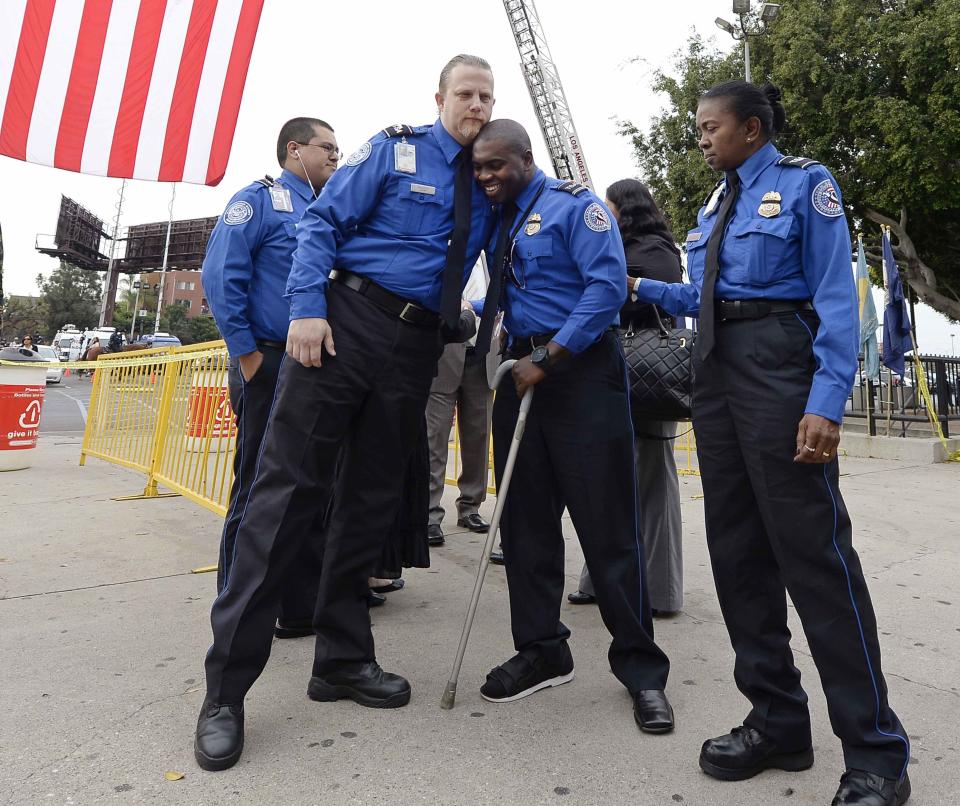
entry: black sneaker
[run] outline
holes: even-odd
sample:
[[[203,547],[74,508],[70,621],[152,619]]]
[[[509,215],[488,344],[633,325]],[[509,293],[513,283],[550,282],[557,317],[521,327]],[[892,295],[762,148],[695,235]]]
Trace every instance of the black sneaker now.
[[[522,654],[518,654],[503,664],[491,670],[480,692],[484,699],[491,702],[511,702],[521,699],[547,687],[558,686],[571,681],[574,676],[573,660],[567,648],[565,661],[561,664],[548,663],[542,656],[535,656],[532,660]]]

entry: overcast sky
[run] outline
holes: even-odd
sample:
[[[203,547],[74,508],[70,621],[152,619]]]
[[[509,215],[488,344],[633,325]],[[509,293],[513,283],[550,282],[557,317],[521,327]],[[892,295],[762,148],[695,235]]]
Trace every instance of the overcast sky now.
[[[450,56],[462,52],[480,54],[492,64],[496,80],[494,117],[516,118],[530,130],[539,164],[550,173],[550,167],[519,67],[519,57],[501,0],[421,0],[405,3],[377,1],[330,4],[266,0],[252,57],[228,170],[218,188],[178,184],[174,218],[219,215],[232,193],[265,173],[276,174],[275,143],[280,124],[300,114],[325,119],[335,128],[340,147],[347,155],[381,128],[394,123],[425,124],[436,119],[434,96],[439,70]],[[616,117],[645,125],[663,102],[649,90],[652,70],[669,65],[694,28],[727,46],[730,37],[714,28],[715,16],[731,17],[729,0],[685,0],[662,3],[614,0],[598,3],[540,0],[537,6],[560,75],[595,186],[600,194],[612,181],[638,173],[627,141],[616,134]],[[0,157],[0,217],[5,245],[4,292],[36,295],[35,275],[52,271],[57,261],[34,251],[35,235],[54,233],[61,192],[111,223],[121,180],[76,174]],[[171,189],[168,184],[128,181],[121,225],[166,220]],[[950,352],[950,334],[960,330],[934,311],[918,314],[918,332],[923,352]]]

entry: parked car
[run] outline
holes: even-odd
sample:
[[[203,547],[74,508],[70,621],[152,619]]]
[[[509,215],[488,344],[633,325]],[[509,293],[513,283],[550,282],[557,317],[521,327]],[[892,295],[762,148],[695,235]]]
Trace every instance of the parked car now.
[[[174,335],[164,332],[157,332],[152,334],[144,334],[138,339],[138,343],[146,343],[149,347],[178,346],[182,346],[180,339]]]
[[[55,348],[47,345],[37,345],[38,353],[45,361],[54,362],[59,362],[60,358]],[[61,382],[64,374],[63,367],[48,367],[46,370],[46,383],[52,383],[57,384]]]

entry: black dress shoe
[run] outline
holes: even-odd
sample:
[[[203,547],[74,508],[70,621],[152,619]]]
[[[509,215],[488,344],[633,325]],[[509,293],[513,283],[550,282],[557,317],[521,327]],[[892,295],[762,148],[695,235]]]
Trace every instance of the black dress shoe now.
[[[663,690],[640,690],[633,695],[635,720],[640,729],[646,733],[659,734],[671,732],[674,728],[674,712]]]
[[[242,753],[244,741],[244,713],[242,703],[237,705],[210,703],[205,700],[200,712],[196,729],[194,749],[196,761],[202,769],[210,771],[226,770],[236,764]]]
[[[409,682],[403,677],[385,672],[375,660],[369,662],[344,664],[335,670],[311,677],[308,689],[308,696],[315,701],[333,701],[343,699],[350,699],[364,706],[376,708],[395,708],[404,706],[409,702],[411,694]]]
[[[386,596],[370,590],[367,595],[367,602],[368,608],[378,607],[384,605],[386,602]]]
[[[489,558],[489,562],[493,564],[502,566],[505,565],[504,553],[503,553],[502,549],[499,551],[492,551]]]
[[[428,534],[428,546],[440,546],[444,545],[445,539],[441,526],[437,525],[428,525],[427,536]]]
[[[312,624],[312,618],[306,619],[297,619],[277,620],[274,632],[275,636],[279,639],[290,639],[315,635]]]
[[[479,514],[475,513],[457,519],[457,525],[464,527],[473,532],[480,533],[486,533],[489,529],[489,524],[483,520]]]
[[[745,726],[740,726],[723,736],[707,740],[702,746],[699,763],[702,770],[713,777],[723,780],[743,780],[752,777],[766,769],[773,768],[789,771],[802,771],[812,766],[814,758],[812,747],[797,751],[785,752],[772,741],[753,729]]]
[[[596,596],[578,590],[578,591],[568,594],[567,599],[572,604],[579,605],[596,604]]]
[[[905,773],[901,779],[887,779],[875,774],[859,770],[848,769],[842,777],[839,788],[831,806],[902,806],[910,798],[911,788],[909,778]]]
[[[406,582],[402,579],[398,578],[398,579],[393,580],[388,584],[374,587],[370,589],[375,593],[380,594],[385,594],[398,591],[404,588]]]

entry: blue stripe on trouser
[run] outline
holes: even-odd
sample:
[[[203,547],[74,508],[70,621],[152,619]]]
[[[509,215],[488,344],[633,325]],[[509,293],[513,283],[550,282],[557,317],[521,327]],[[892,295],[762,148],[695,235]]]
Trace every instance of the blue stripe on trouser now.
[[[910,757],[910,747],[909,740],[900,734],[885,732],[879,727],[880,707],[880,696],[876,676],[872,664],[859,610],[856,603],[852,585],[852,581],[848,566],[837,543],[838,511],[837,502],[828,477],[828,464],[824,464],[823,469],[824,480],[832,501],[834,516],[834,526],[832,540],[834,548],[843,568],[846,579],[849,598],[856,618],[863,651],[875,696],[875,729],[879,735],[900,740],[905,745],[906,756],[900,776],[901,780],[906,772]],[[812,343],[815,339],[814,334],[799,313],[795,313],[796,317],[808,332]]]

